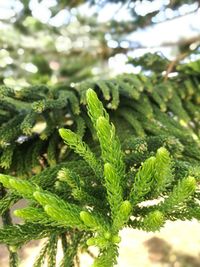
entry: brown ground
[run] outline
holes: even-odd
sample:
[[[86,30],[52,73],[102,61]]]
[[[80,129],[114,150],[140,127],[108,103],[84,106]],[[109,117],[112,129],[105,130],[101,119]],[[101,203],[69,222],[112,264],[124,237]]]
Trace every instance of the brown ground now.
[[[171,223],[172,222],[167,222],[164,228],[158,233],[146,233],[142,231],[128,229],[124,229],[121,233],[122,241],[120,245],[118,264],[117,267],[195,267],[200,267],[200,224],[196,220],[183,222],[179,221]],[[40,245],[38,241],[31,242],[21,250],[20,254],[22,261],[19,267],[31,267],[34,259],[39,251]],[[7,252],[5,246],[0,246],[0,267],[7,267],[8,263]],[[84,254],[81,257],[81,267],[89,267],[93,260],[88,255]],[[58,259],[60,256],[58,252]]]

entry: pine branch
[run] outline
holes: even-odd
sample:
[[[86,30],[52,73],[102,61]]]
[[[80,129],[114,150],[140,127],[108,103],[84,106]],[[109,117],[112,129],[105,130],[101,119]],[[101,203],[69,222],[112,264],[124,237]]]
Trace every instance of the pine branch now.
[[[120,241],[119,232],[123,227],[129,226],[147,231],[158,231],[167,220],[199,218],[199,196],[197,186],[200,176],[198,165],[200,157],[199,142],[199,123],[200,111],[197,106],[200,98],[198,83],[200,69],[198,64],[182,65],[178,71],[178,78],[164,80],[155,67],[155,62],[159,61],[161,66],[166,66],[166,61],[152,55],[143,59],[142,64],[151,69],[153,74],[148,76],[125,74],[109,80],[91,80],[65,87],[60,85],[55,89],[46,86],[20,90],[17,94],[13,89],[1,88],[2,100],[1,112],[10,118],[0,126],[1,147],[0,154],[2,171],[0,181],[9,192],[0,200],[0,208],[1,214],[21,198],[30,200],[30,204],[26,209],[15,210],[15,214],[25,221],[24,225],[7,226],[0,230],[0,242],[17,248],[30,240],[45,237],[49,237],[49,243],[44,246],[35,266],[41,266],[44,258],[48,259],[49,266],[54,266],[57,242],[60,235],[67,236],[63,240],[64,256],[61,266],[72,266],[79,248],[93,245],[98,246],[100,253],[92,266],[114,266],[117,261],[117,246]],[[145,208],[144,201],[162,197],[161,202]],[[41,122],[46,124],[46,128],[36,133],[34,128]],[[182,82],[181,77],[186,77],[185,73],[190,73],[189,82]],[[59,127],[62,140],[57,133]],[[16,178],[10,175],[20,176],[24,179]],[[87,104],[88,117],[86,114],[85,104]],[[76,116],[81,111],[81,117]],[[8,130],[15,127],[13,132]],[[101,102],[97,95],[101,96]]]

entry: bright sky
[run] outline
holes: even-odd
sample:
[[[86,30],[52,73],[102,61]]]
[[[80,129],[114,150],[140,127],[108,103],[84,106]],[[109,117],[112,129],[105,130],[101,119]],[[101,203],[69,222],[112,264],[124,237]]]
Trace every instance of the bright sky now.
[[[169,0],[155,0],[152,2],[145,0],[141,3],[139,0],[136,9],[137,13],[144,16],[146,13],[161,9],[161,11],[155,18],[155,22],[159,22],[157,25],[148,27],[144,30],[139,30],[128,36],[127,40],[135,43],[139,42],[141,46],[154,47],[147,50],[141,49],[137,49],[129,53],[131,56],[139,56],[147,52],[154,52],[159,50],[167,57],[172,57],[172,51],[170,47],[159,48],[160,44],[168,42],[176,42],[176,41],[186,37],[188,38],[200,35],[200,9],[194,13],[184,16],[185,13],[196,10],[197,6],[196,4],[189,6],[184,4],[179,10],[179,15],[183,15],[182,17],[165,22],[162,22],[166,19],[170,19],[176,15],[171,9],[167,9],[165,13],[162,10],[162,6],[168,4]],[[44,23],[49,23],[57,27],[68,23],[70,18],[70,12],[66,9],[61,10],[55,17],[51,18],[51,12],[49,8],[54,6],[56,4],[56,0],[44,0],[38,3],[38,0],[30,0],[30,6],[34,16]],[[97,7],[86,4],[83,5],[78,9],[82,16],[92,16],[95,12],[99,14],[97,17],[99,22],[106,22],[114,18],[119,21],[127,20],[131,19],[130,15],[127,11],[126,6],[122,8],[120,3],[116,4],[108,4],[104,7],[97,10]],[[23,8],[22,4],[17,0],[0,0],[0,19],[10,19]],[[118,46],[114,40],[110,39],[108,33],[108,45],[112,47]],[[123,55],[118,55],[118,60],[125,61]],[[124,41],[121,44],[124,47],[128,46],[128,42]],[[116,64],[113,58],[110,64]],[[76,9],[72,9],[72,13],[76,13]]]
[[[181,38],[194,36],[200,33],[200,11],[168,22],[160,23],[153,27],[149,27],[145,30],[140,30],[130,35],[128,39],[140,42],[143,46],[156,46],[164,42],[175,42]],[[54,6],[56,4],[56,0],[44,0],[38,3],[38,0],[30,0],[30,6],[33,11],[33,16],[45,23],[49,23],[55,26],[60,26],[69,21],[69,12],[65,9],[61,10],[54,18],[50,19],[51,15],[49,8]],[[100,22],[104,22],[108,21],[114,17],[118,21],[131,19],[126,7],[121,8],[121,4],[107,4],[106,6],[98,11],[98,19]],[[22,8],[21,3],[17,0],[0,0],[0,19],[8,19],[14,16],[15,12],[19,12]],[[154,11],[161,8],[163,4],[167,4],[168,0],[156,0],[151,3],[148,1],[143,1],[143,4],[137,4],[136,11],[141,15],[145,15],[146,13]],[[82,15],[91,16],[96,11],[96,7],[89,7],[87,3],[78,8]],[[179,9],[179,14],[184,15],[185,13],[196,9],[196,4],[192,4],[189,10],[189,5],[184,5]],[[156,22],[165,20],[164,15],[161,11],[155,18]],[[165,15],[169,20],[174,14],[169,8],[165,14]]]

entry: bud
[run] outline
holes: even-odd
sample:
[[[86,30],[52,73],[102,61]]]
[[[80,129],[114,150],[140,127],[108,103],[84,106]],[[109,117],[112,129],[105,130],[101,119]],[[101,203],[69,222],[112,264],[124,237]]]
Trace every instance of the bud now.
[[[114,235],[112,238],[112,242],[116,244],[120,243],[121,241],[121,237],[117,235]]]
[[[197,183],[196,184],[196,179],[192,176],[188,176],[184,181],[185,186],[189,187],[188,188],[188,193],[191,194],[195,191]]]
[[[9,246],[9,250],[14,253],[17,252],[18,248],[17,246]]]
[[[163,213],[157,210],[155,211],[150,213],[145,217],[143,222],[145,229],[145,230],[150,231],[156,231],[158,230],[163,226],[164,222],[164,217]]]
[[[95,92],[95,91],[90,88],[89,88],[86,93],[87,102],[91,102],[90,101],[94,103],[95,102],[99,101]]]
[[[110,232],[106,232],[104,235],[105,239],[109,240],[111,237],[111,233]]]
[[[123,215],[123,217],[128,218],[131,212],[132,208],[131,204],[128,200],[124,200],[126,201],[123,201],[120,207],[120,213],[124,214]]]
[[[109,163],[105,163],[104,166],[104,173],[106,177],[110,177],[113,176],[114,172],[113,166]]]
[[[157,151],[156,156],[167,157],[169,157],[169,153],[167,149],[164,147],[160,147]]]
[[[87,243],[88,246],[91,246],[95,245],[96,242],[95,242],[94,238],[89,238],[86,243]]]
[[[59,133],[62,138],[63,139],[67,139],[68,135],[68,132],[65,130],[67,129],[61,128],[59,129]]]

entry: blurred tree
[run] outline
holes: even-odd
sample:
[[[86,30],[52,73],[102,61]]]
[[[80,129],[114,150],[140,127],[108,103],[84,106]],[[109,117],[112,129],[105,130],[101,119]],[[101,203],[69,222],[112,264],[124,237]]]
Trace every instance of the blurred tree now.
[[[108,59],[119,53],[125,55],[140,48],[144,48],[143,44],[136,42],[131,38],[131,34],[139,29],[150,29],[147,27],[193,13],[197,14],[199,6],[199,1],[158,1],[126,1],[91,1],[43,1],[30,1],[8,0],[0,8],[0,18],[2,17],[0,24],[0,63],[1,68],[0,73],[0,80],[7,85],[23,86],[28,84],[41,83],[54,84],[60,81],[75,82],[96,75],[94,74],[108,75]],[[196,31],[196,35],[193,38],[185,36],[180,40],[163,44],[162,45],[178,49],[181,54],[186,52],[187,54],[198,47],[200,40],[200,33]],[[100,13],[106,16],[110,13],[112,14],[109,20],[101,22],[98,15]],[[3,16],[4,10],[11,11],[10,16]],[[119,18],[121,10],[126,17]],[[148,40],[146,46],[148,49]]]
[[[92,209],[97,196],[97,210],[107,216],[105,211],[109,205],[113,206],[115,222],[113,231],[120,228],[125,223],[148,231],[159,229],[163,224],[165,219],[182,219],[199,218],[199,192],[194,192],[196,187],[195,178],[199,181],[200,144],[199,140],[200,96],[199,86],[200,68],[199,54],[200,34],[198,27],[194,29],[195,35],[159,44],[158,52],[167,46],[175,53],[173,61],[159,53],[148,53],[139,57],[132,57],[130,53],[143,49],[143,54],[151,47],[150,40],[146,37],[146,44],[135,40],[133,34],[142,29],[146,34],[151,27],[179,17],[199,14],[199,1],[118,1],[84,1],[80,0],[66,1],[52,1],[38,0],[27,1],[12,0],[4,2],[0,10],[0,84],[0,161],[1,181],[10,191],[1,186],[0,212],[2,216],[5,229],[0,229],[0,241],[9,245],[11,266],[17,266],[16,248],[29,240],[48,236],[49,240],[42,251],[35,266],[41,266],[43,258],[47,256],[49,266],[55,266],[56,248],[57,240],[61,238],[65,256],[61,266],[71,266],[79,244],[84,248],[85,242],[91,234],[81,232],[86,226],[99,228],[100,223],[98,215],[93,218],[87,213],[82,213],[82,223],[79,219],[73,221],[82,208],[92,204]],[[111,192],[116,178],[112,166],[106,165],[107,179],[108,203],[105,196],[105,189],[99,181],[99,174],[102,170],[92,154],[99,156],[102,149],[102,162],[107,160],[105,153],[116,169],[121,165],[126,166],[126,176],[122,167],[121,171],[128,181],[124,193],[126,198],[130,192],[130,201],[136,203],[145,199],[161,196],[171,196],[167,202],[156,209],[134,209],[134,215],[139,218],[138,222],[128,221],[130,213],[130,202],[120,203],[123,213],[117,218],[116,196],[121,192],[119,187],[119,192]],[[70,227],[79,222],[81,231],[72,231],[46,218],[46,214],[40,212],[31,192],[36,191],[35,184],[41,188],[46,189],[64,199],[65,203],[50,194],[46,196],[36,194],[36,200],[41,204],[47,205],[45,198],[52,198],[53,208],[69,203],[80,204],[81,209],[77,208],[73,214],[73,205],[67,208],[73,222]],[[115,125],[126,158],[122,165],[118,138],[107,144],[108,138],[103,138],[105,134],[115,136],[114,128],[108,125],[108,116],[99,101],[90,101],[90,106],[94,105],[90,122],[86,109],[86,92],[89,87],[96,91]],[[21,226],[10,226],[9,208],[21,198],[31,199],[34,205],[25,211],[24,218],[31,221]],[[108,64],[112,59],[121,56],[125,58],[132,72],[138,67],[142,72],[137,75],[125,74],[113,77],[113,71]],[[119,243],[119,237],[103,230],[104,236],[95,242],[102,247]],[[64,139],[68,146],[63,143],[57,131],[62,127],[76,131],[77,135],[73,133]],[[94,266],[110,266],[105,259],[111,259],[112,265],[117,252],[113,250]],[[95,120],[105,114],[104,131],[101,137],[101,127],[96,129]],[[151,169],[157,156],[157,173],[149,176],[149,180],[145,180],[146,175]],[[23,180],[18,181],[4,174],[14,175],[24,178],[28,177],[33,185]],[[90,178],[93,184],[88,188],[78,176]],[[161,146],[167,147],[173,158],[173,167],[168,152],[163,148],[159,150]],[[71,147],[85,159],[86,163],[74,154]],[[84,138],[92,148],[92,152],[80,139]],[[159,189],[153,183],[153,175],[158,179]],[[180,207],[184,209],[173,213],[174,206]],[[58,172],[63,167],[69,168],[66,173]],[[123,61],[118,61],[120,72],[122,72]],[[118,164],[114,162],[115,154],[119,153]],[[88,169],[88,161],[97,177]],[[63,186],[63,174],[69,187]],[[111,156],[106,148],[113,146]],[[45,207],[53,217],[51,207]],[[131,177],[136,177],[136,183],[132,184]],[[183,59],[194,59],[194,62],[183,61]],[[99,189],[104,198],[98,198]],[[100,140],[101,150],[97,142],[97,135]],[[100,110],[96,119],[96,108]],[[166,179],[160,180],[158,173]],[[152,192],[148,191],[152,182]],[[144,169],[140,167],[145,160]],[[61,219],[58,213],[56,220]],[[177,179],[173,181],[174,174]]]

